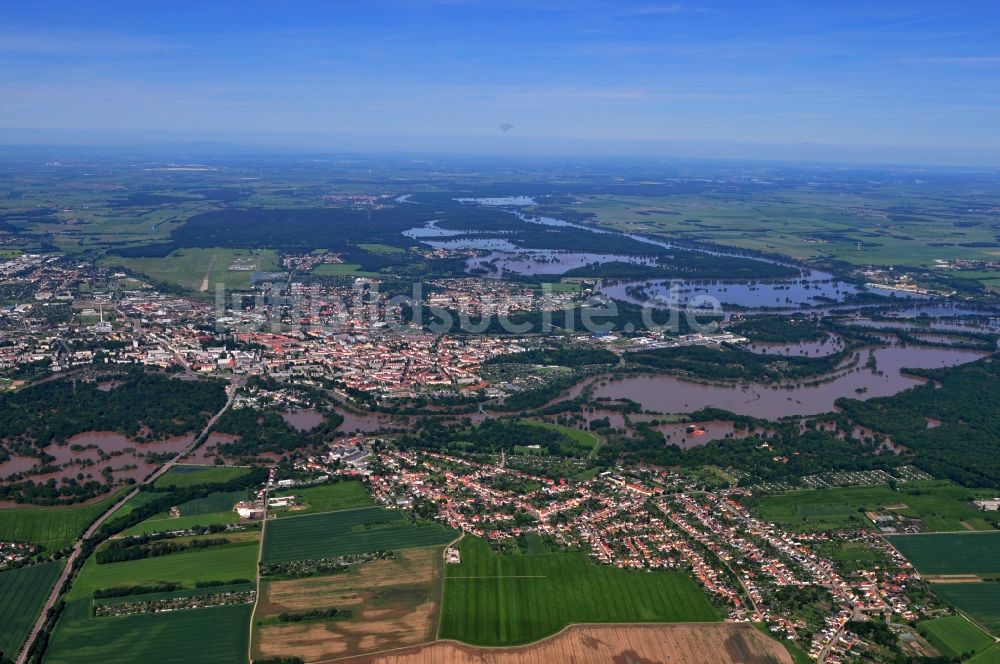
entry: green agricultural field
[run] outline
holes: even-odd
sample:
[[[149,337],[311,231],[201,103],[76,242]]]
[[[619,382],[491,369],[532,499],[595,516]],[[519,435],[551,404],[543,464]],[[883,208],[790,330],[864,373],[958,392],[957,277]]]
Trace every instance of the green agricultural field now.
[[[255,578],[258,541],[252,533],[252,539],[228,545],[127,562],[98,564],[92,555],[80,570],[67,597],[67,604],[53,634],[46,662],[178,662],[245,662],[251,605],[211,608],[121,617],[96,618],[92,614],[93,592],[98,589],[169,582],[180,582],[185,590],[192,590],[197,582]]]
[[[545,282],[541,282],[538,287],[539,290],[547,289],[549,291],[555,293],[578,292],[582,290],[580,283]]]
[[[893,513],[922,519],[925,529],[930,532],[966,531],[963,522],[978,530],[990,530],[991,526],[982,518],[982,512],[968,505],[969,501],[982,495],[982,491],[966,488],[944,481],[928,481],[901,484],[896,492],[885,486],[850,487],[795,491],[764,497],[758,509],[762,519],[802,530],[820,530],[871,524],[859,510],[879,510],[891,506]]]
[[[536,426],[557,432],[565,436],[577,444],[586,449],[592,449],[600,443],[600,439],[593,433],[572,427],[551,423],[528,420],[521,420],[525,424]]]
[[[20,650],[38,615],[42,606],[52,589],[62,570],[62,562],[56,561],[23,568],[0,572],[0,617],[0,652],[13,661]]]
[[[242,490],[227,492],[214,492],[205,497],[185,502],[178,506],[182,517],[189,517],[219,513],[232,513],[232,509],[235,503],[246,499],[248,491]]]
[[[211,662],[215,664],[242,664],[246,663],[252,605],[216,607],[165,613],[99,618],[89,617],[89,602],[85,598],[68,604],[50,645],[45,661],[51,664],[89,664],[93,662],[104,662],[146,664],[186,664],[190,662]]]
[[[457,533],[439,525],[416,526],[409,523],[401,513],[377,507],[284,518],[268,523],[263,548],[263,562],[282,562],[360,553],[444,544],[454,539]]]
[[[152,502],[162,497],[163,494],[151,491],[139,491],[114,513],[114,519],[126,516],[136,509],[150,502]]]
[[[370,253],[377,254],[388,255],[401,254],[405,253],[405,249],[389,245],[374,243],[363,243],[356,245],[360,248]]]
[[[136,535],[157,532],[180,530],[200,526],[212,526],[210,525],[236,523],[240,519],[234,511],[230,511],[208,513],[172,518],[166,513],[160,513],[124,531],[123,535]]]
[[[40,545],[47,551],[55,551],[70,546],[98,516],[114,504],[117,498],[113,497],[90,505],[73,507],[22,507],[0,510],[0,540],[28,542]]]
[[[970,574],[985,576],[1000,576],[1000,530],[986,533],[960,533],[895,536],[888,538],[891,544],[914,565],[919,572],[926,575],[947,575]]]
[[[304,508],[271,510],[268,514],[283,515],[299,515],[352,509],[373,506],[374,504],[368,491],[362,483],[357,481],[343,481],[306,488],[283,490],[276,493],[275,496],[293,495]]]
[[[227,482],[247,474],[250,469],[243,466],[188,465],[180,463],[172,468],[155,482],[155,487],[160,488],[174,486],[182,488],[200,484],[221,483]]]
[[[552,634],[573,623],[664,622],[712,622],[720,620],[718,614],[690,576],[677,572],[646,572],[621,570],[615,567],[593,565],[585,554],[580,552],[498,556],[493,554],[486,542],[477,538],[465,538],[461,543],[462,564],[447,566],[439,636],[477,645],[498,646],[528,643]]]
[[[97,564],[93,557],[86,562],[82,571],[73,584],[73,591],[89,598],[96,589],[133,585],[152,585],[163,582],[180,582],[186,587],[192,587],[199,581],[223,581],[239,578],[256,578],[257,541],[253,540],[145,559],[113,563]]]
[[[943,599],[965,613],[992,633],[1000,636],[1000,583],[994,582],[975,583],[935,584],[930,587]]]
[[[994,639],[961,616],[949,616],[918,623],[918,631],[943,655],[947,657],[958,657],[982,651],[994,644]]]
[[[372,276],[378,273],[362,271],[360,264],[344,263],[324,263],[313,268],[313,275],[324,276]]]
[[[995,645],[979,653],[972,658],[967,660],[966,664],[1000,664],[1000,645]]]
[[[856,264],[913,265],[933,267],[936,259],[990,259],[994,250],[989,244],[995,240],[988,215],[963,210],[963,216],[972,221],[960,227],[955,225],[955,212],[947,198],[921,197],[918,203],[901,191],[899,196],[888,190],[875,197],[859,193],[849,194],[813,191],[807,193],[791,189],[772,194],[753,196],[753,200],[720,192],[664,197],[581,195],[572,207],[574,213],[592,212],[597,215],[597,223],[620,230],[708,242],[785,255],[797,259],[831,258]],[[920,207],[920,216],[894,214],[893,206],[911,205]],[[849,212],[851,207],[871,209],[861,214]],[[977,242],[989,243],[984,247],[968,246]],[[948,238],[947,246],[940,246],[943,236]]]

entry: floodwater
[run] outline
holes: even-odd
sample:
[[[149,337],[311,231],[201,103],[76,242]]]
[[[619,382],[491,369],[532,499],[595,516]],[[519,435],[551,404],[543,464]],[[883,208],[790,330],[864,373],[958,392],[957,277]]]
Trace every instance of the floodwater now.
[[[793,343],[752,342],[743,344],[742,348],[761,355],[779,355],[787,357],[795,356],[810,357],[819,357],[831,355],[843,349],[843,342],[841,338],[830,334],[824,339],[816,341]]]
[[[437,224],[440,220],[435,219],[427,222],[424,227],[417,227],[403,232],[402,234],[413,239],[418,239],[450,237],[465,235],[469,231],[457,230],[451,230],[439,228]]]
[[[281,413],[281,417],[292,427],[300,431],[308,431],[318,426],[326,421],[324,416],[314,409],[301,409],[303,410],[285,411]]]
[[[115,432],[85,432],[70,437],[65,445],[50,444],[44,451],[56,459],[49,464],[59,468],[55,472],[39,473],[35,472],[40,466],[39,459],[31,457],[14,457],[0,465],[0,478],[7,478],[14,473],[23,473],[38,484],[54,478],[58,483],[65,478],[74,478],[81,473],[86,480],[97,479],[104,482],[101,470],[110,466],[115,481],[120,482],[129,478],[137,481],[143,479],[163,463],[148,463],[145,456],[149,454],[166,454],[175,455],[192,443],[191,436],[180,436],[151,442],[139,443]]]
[[[683,306],[696,298],[712,297],[724,304],[735,305],[750,309],[817,306],[838,302],[859,291],[854,285],[836,280],[830,273],[803,269],[801,278],[766,282],[728,283],[677,282],[688,294],[676,306]],[[508,240],[467,237],[444,240],[424,240],[424,243],[436,248],[468,248],[492,251],[499,255],[470,259],[468,269],[472,270],[486,262],[496,262],[497,266],[521,274],[561,274],[568,270],[589,264],[622,260],[620,256],[593,254],[568,254],[559,262],[548,260],[528,260],[502,254],[508,252],[515,255],[524,253]],[[515,209],[509,211],[526,223],[575,228],[582,232],[624,235],[642,243],[674,251],[696,251],[719,257],[745,257],[769,263],[780,263],[771,259],[730,250],[680,245],[660,239],[583,225],[551,217],[527,215]],[[535,205],[534,200],[526,196],[464,198],[455,200],[489,206],[516,207]],[[666,288],[664,280],[621,282],[608,287],[604,292],[614,297],[641,304],[624,292],[631,286],[644,285],[654,290]],[[422,229],[411,229],[404,233],[413,238],[427,237],[426,233],[438,233],[432,222]],[[627,257],[629,261],[650,260]],[[887,291],[878,294],[889,295],[894,293]],[[550,256],[563,252],[550,252]]]
[[[531,197],[521,195],[517,196],[495,197],[463,198],[459,198],[453,199],[459,202],[468,203],[475,203],[486,206],[504,206],[527,206],[536,205],[536,203]]]
[[[568,252],[548,250],[533,250],[531,251],[507,252],[495,251],[485,256],[470,258],[467,265],[469,271],[485,269],[494,275],[498,275],[504,272],[512,272],[522,275],[558,275],[574,269],[596,264],[619,262],[637,265],[655,265],[655,258],[623,255],[601,254],[582,252]]]
[[[665,413],[686,413],[708,407],[721,408],[735,413],[770,419],[794,415],[807,415],[833,411],[836,398],[845,397],[864,399],[892,395],[921,383],[921,379],[900,374],[902,368],[939,368],[967,363],[983,357],[985,353],[960,349],[902,346],[871,349],[876,361],[876,371],[866,368],[869,350],[862,350],[858,366],[832,375],[827,382],[811,384],[815,379],[796,384],[711,384],[697,383],[666,375],[641,375],[595,385],[595,397],[626,398],[641,403],[644,409]],[[569,395],[574,397],[583,386],[577,386]]]
[[[725,304],[751,309],[812,307],[833,301],[839,301],[858,292],[855,286],[834,280],[828,273],[812,272],[805,278],[789,281],[750,281],[743,283],[721,282],[694,282],[674,280],[660,280],[621,282],[605,286],[601,290],[605,295],[639,304],[644,303],[630,296],[627,291],[638,286],[643,287],[649,296],[660,299],[675,306],[701,305],[706,299],[713,299]]]
[[[461,238],[446,240],[425,240],[423,243],[437,249],[472,249],[488,251],[508,251],[513,252],[518,250],[518,247],[506,239],[502,239],[475,237],[465,237]]]
[[[666,424],[654,427],[663,434],[667,444],[674,444],[683,449],[689,449],[700,446],[712,441],[728,438],[746,438],[756,433],[764,433],[764,429],[736,429],[732,421],[707,421],[701,422]]]
[[[356,414],[339,408],[335,410],[345,419],[338,428],[338,431],[350,433],[357,431],[364,433],[373,432],[391,425],[391,419],[388,415],[374,413]]]

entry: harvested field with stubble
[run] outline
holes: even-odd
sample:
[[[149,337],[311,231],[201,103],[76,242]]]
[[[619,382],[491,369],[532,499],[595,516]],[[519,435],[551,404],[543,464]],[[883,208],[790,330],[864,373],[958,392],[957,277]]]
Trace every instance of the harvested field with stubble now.
[[[307,661],[316,661],[404,647],[433,640],[437,631],[443,558],[443,547],[397,550],[394,560],[380,560],[355,566],[346,573],[287,581],[274,581],[263,585],[257,620],[265,622],[283,612],[298,612],[331,607],[349,609],[354,613],[350,619],[302,623],[273,623],[256,626],[255,649],[260,657],[297,656]]]
[[[746,624],[717,624],[689,625],[636,625],[574,626],[535,644],[510,648],[478,648],[452,642],[440,642],[393,652],[344,660],[344,664],[495,664],[550,664],[554,662],[603,662],[621,664],[792,664],[792,658],[781,645]]]

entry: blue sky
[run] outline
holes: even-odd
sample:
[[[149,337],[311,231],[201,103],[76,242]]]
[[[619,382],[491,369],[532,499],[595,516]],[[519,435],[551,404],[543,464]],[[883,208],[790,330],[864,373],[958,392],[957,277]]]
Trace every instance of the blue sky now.
[[[234,143],[329,149],[400,149],[469,152],[771,157],[1000,164],[1000,3],[895,1],[671,2],[609,2],[429,0],[311,1],[297,0],[70,2],[3,0],[0,17],[0,142],[119,143],[214,140]]]

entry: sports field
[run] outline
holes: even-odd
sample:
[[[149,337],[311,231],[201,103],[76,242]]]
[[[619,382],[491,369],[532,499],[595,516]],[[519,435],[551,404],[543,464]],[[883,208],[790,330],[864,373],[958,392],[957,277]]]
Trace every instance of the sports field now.
[[[62,569],[62,562],[51,562],[38,565],[0,572],[0,651],[10,659],[15,659]]]
[[[584,553],[559,553],[499,556],[493,554],[486,542],[477,538],[464,538],[461,544],[462,563],[446,566],[440,637],[477,645],[498,646],[528,643],[554,633],[572,623],[684,622],[714,622],[720,620],[718,614],[689,575],[678,572],[639,572],[592,564]]]
[[[1000,576],[1000,530],[982,533],[959,533],[893,536],[888,538],[891,544],[914,565],[919,572],[926,575],[948,575],[969,574],[985,576]]]
[[[56,551],[71,545],[76,538],[103,512],[114,503],[115,498],[110,498],[90,505],[74,507],[27,507],[0,510],[0,541],[17,541],[33,543],[44,547],[48,551]]]
[[[394,550],[448,543],[458,534],[440,525],[415,526],[406,521],[402,513],[378,507],[283,518],[267,524],[262,558],[266,562],[280,562],[318,558],[383,550]]]
[[[982,512],[968,505],[967,502],[983,493],[944,481],[928,481],[902,484],[896,492],[885,486],[850,487],[795,491],[764,497],[758,509],[763,519],[798,529],[809,530],[833,529],[853,525],[871,525],[859,510],[878,510],[891,507],[894,514],[922,519],[926,532],[967,531],[963,522],[978,530],[990,530],[991,526],[982,518]]]
[[[181,488],[199,484],[218,483],[227,482],[248,473],[250,468],[239,466],[191,465],[184,464],[175,466],[156,481],[155,485],[159,488],[173,486]]]
[[[281,509],[269,510],[269,515],[273,513],[276,516],[327,512],[373,506],[374,504],[366,488],[360,481],[343,481],[330,484],[326,484],[312,487],[283,490],[273,494],[277,496],[293,495],[301,506],[291,509]]]
[[[982,651],[993,645],[994,639],[961,616],[950,616],[918,623],[918,630],[943,656],[955,658]]]
[[[975,583],[934,584],[930,587],[943,599],[970,616],[981,625],[995,635],[1000,636],[1000,583],[994,582]]]

